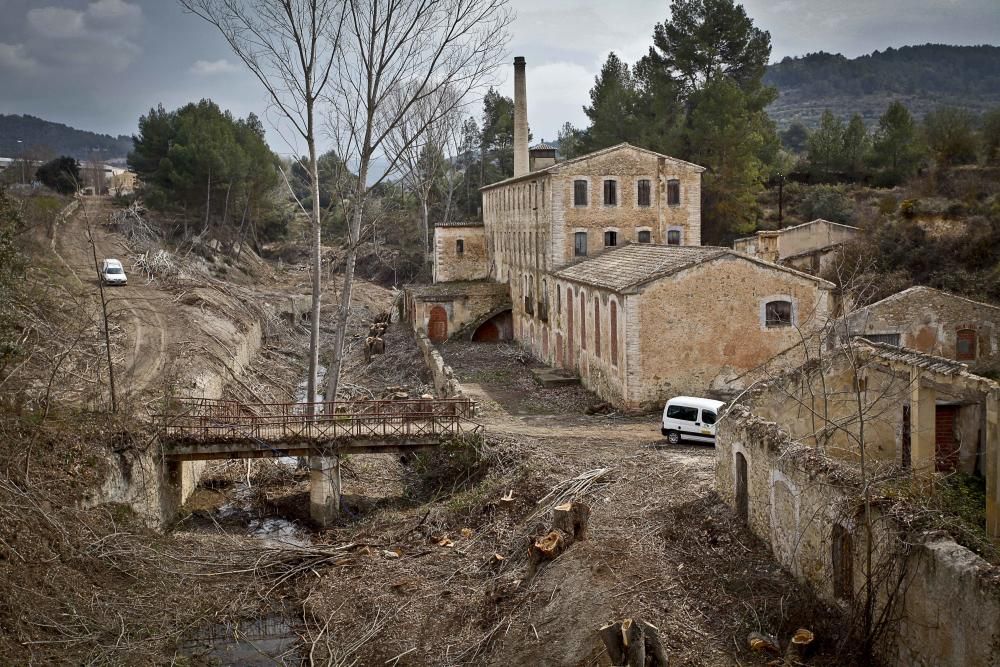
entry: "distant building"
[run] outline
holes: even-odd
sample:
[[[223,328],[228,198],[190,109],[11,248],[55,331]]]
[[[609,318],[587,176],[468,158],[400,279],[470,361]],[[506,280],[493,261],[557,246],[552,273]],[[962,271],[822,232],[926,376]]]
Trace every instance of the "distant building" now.
[[[826,270],[836,258],[844,243],[855,238],[859,230],[855,227],[820,219],[794,226],[777,230],[760,230],[754,236],[738,239],[733,242],[733,249],[749,255],[818,275]]]

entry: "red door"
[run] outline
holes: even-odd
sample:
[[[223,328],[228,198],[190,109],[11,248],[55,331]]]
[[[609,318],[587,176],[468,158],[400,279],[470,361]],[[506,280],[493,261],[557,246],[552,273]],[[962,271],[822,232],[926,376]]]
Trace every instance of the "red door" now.
[[[436,306],[431,309],[428,327],[428,334],[430,339],[435,342],[444,342],[447,338],[447,312],[442,306]]]
[[[957,469],[959,460],[959,452],[954,430],[959,406],[949,405],[938,405],[936,409],[935,440],[936,470],[940,472],[952,472]]]

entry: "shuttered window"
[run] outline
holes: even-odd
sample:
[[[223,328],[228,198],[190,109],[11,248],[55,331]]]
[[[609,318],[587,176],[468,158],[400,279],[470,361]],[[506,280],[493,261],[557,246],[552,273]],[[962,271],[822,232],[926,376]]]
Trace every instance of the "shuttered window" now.
[[[639,207],[649,207],[651,202],[650,189],[650,181],[647,179],[642,179],[638,181],[637,192],[637,202]]]
[[[667,205],[680,205],[680,180],[672,179],[667,182]]]
[[[588,202],[587,197],[587,180],[574,180],[574,206],[586,206]]]
[[[617,206],[617,181],[608,179],[604,181],[604,206]]]

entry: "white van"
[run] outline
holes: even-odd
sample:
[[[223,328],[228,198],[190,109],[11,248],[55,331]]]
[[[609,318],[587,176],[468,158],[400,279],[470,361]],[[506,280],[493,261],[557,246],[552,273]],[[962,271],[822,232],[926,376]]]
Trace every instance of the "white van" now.
[[[694,397],[681,396],[670,399],[665,406],[662,418],[661,432],[671,444],[678,444],[684,439],[701,442],[714,443],[715,439],[717,416],[725,404],[720,401]]]
[[[127,285],[127,277],[119,260],[109,258],[104,260],[101,265],[101,278],[105,285]]]

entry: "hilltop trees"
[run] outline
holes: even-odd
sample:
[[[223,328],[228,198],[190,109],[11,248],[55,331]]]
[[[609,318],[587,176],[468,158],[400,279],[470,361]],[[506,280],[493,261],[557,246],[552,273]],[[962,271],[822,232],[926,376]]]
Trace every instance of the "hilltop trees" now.
[[[717,243],[734,232],[751,228],[756,218],[755,196],[770,170],[769,161],[775,157],[779,146],[775,130],[763,109],[774,99],[774,91],[761,84],[770,51],[770,34],[755,27],[741,6],[730,0],[673,0],[670,20],[655,26],[650,51],[631,69],[613,53],[609,55],[591,91],[591,104],[585,109],[591,125],[580,133],[564,128],[574,150],[580,145],[586,150],[595,150],[626,141],[695,162],[707,167],[703,182],[704,237]]]
[[[906,107],[900,101],[893,101],[880,118],[873,140],[871,164],[881,172],[879,180],[884,184],[891,185],[901,182],[916,172],[922,152],[919,142],[918,128]]]
[[[133,137],[134,149],[129,155],[129,163],[143,183],[143,194],[148,205],[161,208],[176,206],[191,212],[200,211],[204,218],[203,231],[216,222],[222,225],[237,224],[254,210],[259,210],[266,197],[278,183],[277,158],[265,144],[263,127],[253,113],[245,119],[236,119],[208,99],[168,112],[161,106],[140,117],[138,134]]]
[[[924,120],[924,128],[927,145],[937,165],[942,166],[967,164],[977,161],[978,144],[975,132],[975,118],[967,111],[950,107],[943,107],[928,113]]]

